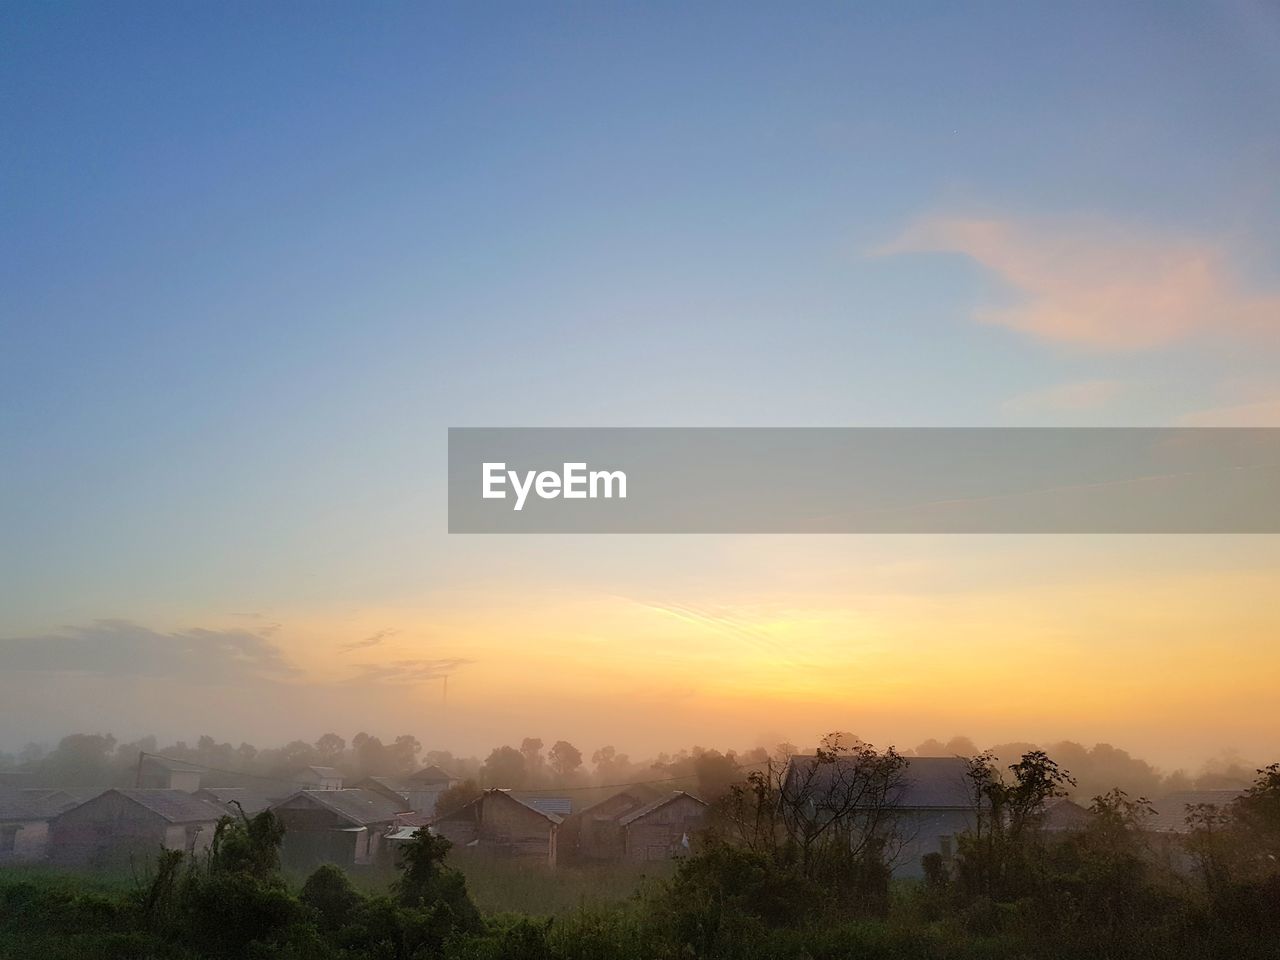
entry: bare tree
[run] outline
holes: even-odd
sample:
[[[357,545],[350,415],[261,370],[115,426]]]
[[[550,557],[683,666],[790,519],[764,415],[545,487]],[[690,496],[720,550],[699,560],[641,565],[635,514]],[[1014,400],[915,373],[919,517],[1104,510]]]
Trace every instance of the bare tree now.
[[[749,773],[746,783],[734,786],[719,807],[722,827],[728,838],[782,865],[793,867],[808,879],[834,875],[857,863],[884,862],[887,853],[895,848],[899,828],[896,808],[904,783],[905,760],[892,747],[882,752],[859,740],[847,744],[840,734],[827,736],[813,755],[770,759],[763,769]]]

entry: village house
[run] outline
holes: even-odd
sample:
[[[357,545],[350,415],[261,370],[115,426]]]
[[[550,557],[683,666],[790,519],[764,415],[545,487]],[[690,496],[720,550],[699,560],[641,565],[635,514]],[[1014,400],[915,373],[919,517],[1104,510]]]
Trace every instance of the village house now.
[[[895,877],[918,877],[923,874],[921,859],[928,853],[938,853],[949,863],[955,854],[955,837],[975,827],[977,808],[969,773],[969,761],[962,757],[908,757],[904,768],[888,787],[885,795],[869,801],[880,803],[886,820],[891,826],[886,849]],[[791,756],[783,777],[783,792],[792,802],[803,803],[812,816],[821,816],[824,809],[841,809],[847,802],[836,794],[851,788],[857,780],[856,757],[842,757],[827,763],[812,755]]]
[[[349,788],[339,789],[301,790],[269,807],[286,829],[281,854],[283,862],[292,867],[308,869],[323,863],[333,863],[343,867],[374,863],[384,850],[383,837],[399,825],[396,818],[407,810],[404,803],[370,790]]]
[[[683,791],[675,791],[619,817],[618,822],[622,832],[623,854],[627,860],[638,862],[665,860],[688,854],[707,818],[708,806],[703,800]]]
[[[60,813],[76,805],[79,801],[60,790],[42,788],[0,789],[0,864],[41,861],[47,856],[50,820]]]
[[[135,786],[141,789],[171,789],[193,794],[200,788],[205,768],[197,764],[186,761],[148,754],[140,755]]]
[[[1086,829],[1095,817],[1087,808],[1070,799],[1058,798],[1047,803],[1040,821],[1040,828],[1050,833],[1071,833]]]
[[[458,780],[433,765],[405,778],[375,776],[366,778],[354,785],[358,788],[373,790],[393,799],[405,802],[410,810],[424,817],[432,817],[436,812],[438,798]]]
[[[1154,834],[1171,835],[1185,835],[1190,833],[1192,828],[1187,817],[1199,810],[1211,808],[1221,813],[1245,791],[1241,789],[1220,789],[1215,790],[1182,791],[1170,793],[1152,802],[1153,815],[1143,823],[1144,829]]]
[[[343,779],[341,773],[332,766],[306,766],[292,778],[295,782],[307,789],[328,790],[339,790],[343,788]]]
[[[217,822],[225,815],[225,811],[212,803],[177,789],[112,789],[63,812],[50,822],[49,859],[54,863],[71,866],[96,866],[127,862],[134,856],[153,857],[158,848],[194,853],[205,851],[211,842]]]
[[[456,847],[496,858],[523,859],[555,866],[557,858],[557,831],[564,819],[557,814],[544,811],[502,789],[487,789],[475,800],[434,820],[431,830],[453,842]]]
[[[566,820],[560,831],[561,855],[571,852],[579,860],[586,862],[604,862],[620,860],[624,853],[623,829],[618,821],[621,817],[641,808],[661,796],[660,792],[644,785],[636,785],[627,788],[585,808]]]
[[[1152,801],[1152,815],[1144,820],[1142,827],[1147,832],[1151,847],[1170,869],[1189,876],[1199,863],[1187,843],[1196,816],[1205,814],[1220,816],[1226,813],[1230,805],[1244,793],[1244,789],[1219,789],[1215,790],[1181,791],[1171,793]]]
[[[413,773],[405,780],[411,806],[416,812],[430,816],[436,812],[436,806],[440,795],[459,782],[458,778],[448,773],[437,765],[432,764]]]

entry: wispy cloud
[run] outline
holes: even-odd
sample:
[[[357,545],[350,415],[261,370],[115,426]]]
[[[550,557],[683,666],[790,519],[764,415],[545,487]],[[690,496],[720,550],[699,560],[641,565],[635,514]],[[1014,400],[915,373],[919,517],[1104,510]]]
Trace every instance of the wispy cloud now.
[[[1017,413],[1060,412],[1076,412],[1094,410],[1102,408],[1121,391],[1123,386],[1120,382],[1112,380],[1089,380],[1058,384],[1043,389],[1027,392],[1011,398],[1004,405],[1005,409]]]
[[[378,645],[388,638],[395,635],[398,631],[394,629],[382,629],[363,639],[349,642],[340,645],[339,650],[342,652],[350,652],[355,650],[373,647]]]
[[[465,658],[442,658],[438,659],[414,659],[390,661],[383,663],[369,663],[359,665],[359,672],[347,681],[353,684],[386,684],[407,685],[442,679],[452,674],[462,667],[476,662]]]
[[[1280,397],[1217,407],[1191,413],[1180,418],[1180,423],[1187,426],[1239,427],[1280,427]]]
[[[1167,236],[1105,222],[1022,222],[1005,219],[930,218],[917,222],[877,252],[881,254],[955,253],[970,257],[1024,297],[1014,306],[982,308],[974,316],[980,322],[1002,326],[1047,340],[1107,350],[1131,350],[1166,344],[1207,330],[1239,334],[1280,331],[1280,293],[1248,291],[1233,270],[1225,251],[1211,242]]]
[[[284,659],[279,648],[262,634],[244,630],[225,630],[194,628],[165,634],[125,620],[99,620],[87,626],[69,627],[58,633],[33,636],[0,638],[0,671],[57,673],[122,677],[128,676],[164,678],[204,683],[238,683],[256,680],[293,678],[299,671]]]

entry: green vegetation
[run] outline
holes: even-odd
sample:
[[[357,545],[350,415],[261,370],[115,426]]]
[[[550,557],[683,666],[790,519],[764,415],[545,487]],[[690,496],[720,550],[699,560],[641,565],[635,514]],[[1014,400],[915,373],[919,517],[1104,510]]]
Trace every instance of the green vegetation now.
[[[423,832],[404,846],[398,871],[388,883],[360,882],[328,864],[291,887],[279,870],[280,826],[271,813],[221,822],[212,849],[196,859],[165,852],[144,876],[82,879],[37,869],[0,873],[0,957],[10,960],[217,960],[271,958],[286,960],[649,960],[835,960],[839,958],[1125,960],[1142,958],[1260,960],[1280,957],[1280,765],[1261,770],[1252,788],[1229,808],[1192,810],[1186,843],[1159,845],[1142,828],[1150,806],[1117,790],[1095,798],[1086,827],[1054,834],[1038,827],[1038,812],[1068,778],[1045,755],[1032,751],[1004,777],[981,759],[972,768],[982,814],[977,829],[961,840],[954,862],[926,856],[922,883],[889,883],[876,843],[825,845],[818,860],[786,839],[752,845],[731,839],[725,827],[749,800],[756,811],[773,801],[761,782],[732,793],[702,850],[661,877],[638,872],[570,868],[554,872],[461,858],[451,866],[448,842]]]

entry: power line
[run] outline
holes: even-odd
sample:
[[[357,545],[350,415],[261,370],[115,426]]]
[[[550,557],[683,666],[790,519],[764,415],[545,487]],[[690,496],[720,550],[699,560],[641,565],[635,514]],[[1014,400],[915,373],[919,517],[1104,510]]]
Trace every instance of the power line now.
[[[682,781],[692,781],[697,779],[696,773],[688,775],[646,779],[620,783],[540,788],[511,788],[522,794],[556,794],[597,790],[621,789],[631,787]],[[287,778],[221,768],[193,761],[140,751],[139,758],[139,767],[143,758],[151,758],[196,766],[206,772],[226,774],[230,776],[241,777],[306,788],[313,788],[314,784]],[[735,765],[731,768],[736,771],[759,766],[760,761]],[[456,778],[460,781],[466,778]]]

